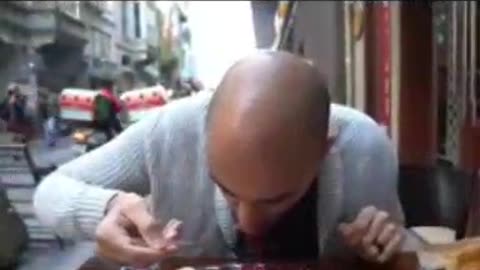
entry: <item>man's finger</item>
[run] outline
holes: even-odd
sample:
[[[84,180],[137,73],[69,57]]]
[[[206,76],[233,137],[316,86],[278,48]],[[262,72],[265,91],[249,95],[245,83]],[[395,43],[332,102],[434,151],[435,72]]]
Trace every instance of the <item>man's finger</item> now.
[[[373,244],[374,242],[379,236],[382,232],[385,225],[389,217],[388,213],[387,213],[383,211],[380,211],[376,213],[374,218],[370,225],[366,235],[363,237],[362,241],[364,246],[367,247]]]
[[[349,225],[353,226],[356,231],[361,231],[365,232],[369,227],[371,223],[377,212],[376,208],[372,206],[370,206],[363,209],[362,210],[358,215],[354,222]]]
[[[373,260],[379,257],[377,256],[380,256],[380,251],[378,247],[374,245],[370,245],[365,247],[364,246],[365,253],[365,257],[370,260]]]
[[[377,243],[383,246],[387,245],[394,236],[395,234],[398,230],[397,226],[391,223],[385,226],[383,230],[378,237],[376,241],[376,243]]]
[[[175,251],[168,251],[165,249],[158,250],[147,246],[145,239],[141,239],[144,237],[133,237],[128,233],[128,229],[121,224],[126,225],[125,221],[122,221],[124,217],[120,215],[113,215],[115,214],[110,212],[100,224],[97,230],[96,238],[97,248],[97,253],[101,256],[117,262],[137,267],[146,267],[156,262],[161,258]]]
[[[169,240],[173,240],[177,238],[180,232],[182,224],[182,222],[176,219],[171,219],[163,229],[162,231],[162,235],[164,239]]]
[[[353,223],[349,224],[349,226],[351,230],[351,232],[348,239],[347,240],[350,244],[356,246],[361,244],[362,239],[368,231],[370,225],[377,211],[378,210],[374,207],[370,207],[363,208],[362,210],[357,217]]]
[[[176,219],[172,219],[164,226],[157,222],[156,222],[147,229],[144,234],[144,239],[150,239],[150,246],[157,249],[161,249],[165,248],[176,240],[180,237],[182,222]]]
[[[134,237],[130,239],[130,243],[133,245],[137,246],[148,247],[148,245],[143,238]]]
[[[122,212],[124,216],[132,223],[134,224],[140,235],[145,241],[149,245],[153,246],[157,245],[157,241],[161,236],[161,226],[155,222],[153,217],[148,211],[146,203],[144,201],[140,201],[127,210]]]
[[[125,261],[131,266],[135,267],[142,268],[148,267],[159,262],[163,258],[171,254],[177,250],[172,250],[162,249],[160,250],[152,248],[133,245],[127,245],[121,248],[120,254],[124,254]]]
[[[131,264],[125,258],[124,254],[120,254],[119,247],[128,245],[129,243],[135,241],[139,243],[136,244],[142,244],[139,242],[143,241],[137,238],[130,238],[126,229],[121,227],[116,223],[111,221],[106,222],[114,218],[107,216],[104,221],[100,225],[97,230],[96,243],[96,247],[95,252],[97,256],[108,259],[117,263],[126,264]]]
[[[403,239],[402,235],[401,233],[397,233],[385,247],[382,253],[378,258],[379,262],[385,262],[392,257],[393,254],[397,252],[400,246]]]
[[[169,255],[178,250],[174,249],[163,249],[159,250],[147,246],[143,240],[138,238],[130,238],[125,235],[117,235],[115,240],[105,243],[98,243],[97,253],[102,256],[123,264],[134,267],[143,268],[148,267],[156,263],[164,257]]]

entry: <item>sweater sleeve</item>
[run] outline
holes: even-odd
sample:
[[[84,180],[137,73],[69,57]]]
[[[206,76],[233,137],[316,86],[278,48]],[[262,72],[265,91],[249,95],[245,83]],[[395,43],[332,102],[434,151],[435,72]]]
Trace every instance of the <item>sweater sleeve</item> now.
[[[44,179],[38,187],[34,195],[34,209],[40,221],[51,228],[62,237],[69,238],[80,238],[93,239],[97,225],[103,217],[108,201],[120,190],[139,193],[143,195],[149,192],[149,180],[145,165],[145,151],[148,139],[159,115],[155,115],[133,125],[107,144],[64,165]]]
[[[404,222],[404,216],[397,191],[398,165],[398,160],[392,143],[383,129],[375,123],[366,121],[359,124],[352,125],[349,130],[350,138],[346,144],[346,150],[343,155],[345,163],[345,177],[348,179],[345,188],[345,218],[349,221],[354,219],[364,206],[374,206],[378,209],[388,212],[395,221],[402,223]]]
[[[372,206],[389,213],[392,219],[402,225],[405,225],[405,218],[402,206],[400,202],[398,191],[398,158],[392,143],[388,137],[385,131],[376,124],[363,123],[350,130],[353,138],[348,142],[350,151],[344,155],[346,158],[347,177],[351,178],[346,188],[346,200],[344,221],[350,222],[356,217],[363,207]],[[401,248],[402,252],[409,252],[417,250],[423,244],[407,229],[402,227],[402,232],[405,238]]]

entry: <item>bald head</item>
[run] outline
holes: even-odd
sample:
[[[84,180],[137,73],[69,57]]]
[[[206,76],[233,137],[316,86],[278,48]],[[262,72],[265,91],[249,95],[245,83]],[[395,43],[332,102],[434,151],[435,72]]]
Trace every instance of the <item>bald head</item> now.
[[[207,142],[208,162],[211,178],[220,186],[234,210],[241,230],[251,235],[261,235],[287,210],[304,194],[313,181],[319,167],[319,162],[323,157],[327,149],[327,137],[330,101],[324,80],[313,66],[304,60],[288,53],[278,52],[261,52],[245,58],[241,60],[228,70],[214,96],[209,108]]]
[[[306,136],[315,136],[320,139],[325,138],[328,125],[330,99],[325,81],[316,68],[304,59],[285,52],[260,52],[240,60],[229,69],[224,76],[213,98],[209,112],[209,123],[217,114],[224,115],[228,112],[235,114],[236,120],[249,119],[246,123],[255,123],[254,119],[265,120],[269,122],[276,121],[285,128],[290,129],[295,127],[302,130]]]

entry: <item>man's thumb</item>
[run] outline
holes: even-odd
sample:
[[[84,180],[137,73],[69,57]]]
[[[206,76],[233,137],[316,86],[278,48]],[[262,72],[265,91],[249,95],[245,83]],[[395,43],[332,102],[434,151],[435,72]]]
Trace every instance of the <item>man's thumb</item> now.
[[[170,241],[175,239],[179,236],[181,228],[182,228],[182,222],[176,219],[171,219],[164,228],[162,232],[162,235],[165,240]]]
[[[131,196],[127,198],[129,205],[122,212],[134,225],[138,231],[141,236],[145,241],[148,245],[152,245],[156,238],[161,238],[161,228],[163,227],[157,225],[153,217],[148,209],[147,203],[144,199],[139,196],[135,194],[126,194]]]

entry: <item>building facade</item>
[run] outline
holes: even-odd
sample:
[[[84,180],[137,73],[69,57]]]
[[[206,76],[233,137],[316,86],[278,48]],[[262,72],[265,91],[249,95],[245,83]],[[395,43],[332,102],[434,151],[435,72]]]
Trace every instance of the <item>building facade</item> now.
[[[28,1],[9,1],[0,3],[0,51],[3,55],[0,70],[0,87],[3,95],[8,84],[14,82],[20,85],[24,93],[29,97],[29,101],[33,104],[48,98],[48,91],[58,91],[65,85],[78,84],[78,77],[87,67],[82,57],[84,45],[88,43],[86,27],[80,20],[80,5],[76,2],[58,2],[48,1],[44,2]]]
[[[119,90],[123,91],[138,87],[149,85],[153,85],[159,82],[159,62],[161,23],[161,14],[154,2],[144,1],[122,1],[124,2],[111,1],[110,4],[116,26],[113,33],[113,43],[111,47],[113,62],[119,67],[118,86]]]
[[[127,90],[137,86],[157,84],[158,80],[158,66],[156,62],[159,49],[160,13],[154,3],[142,1],[127,1],[123,2],[109,1],[8,1],[0,3],[0,51],[2,58],[0,65],[0,96],[5,96],[7,86],[13,82],[20,85],[23,91],[29,98],[32,107],[52,101],[64,87],[96,88],[99,80],[106,79],[116,81],[120,90]]]

